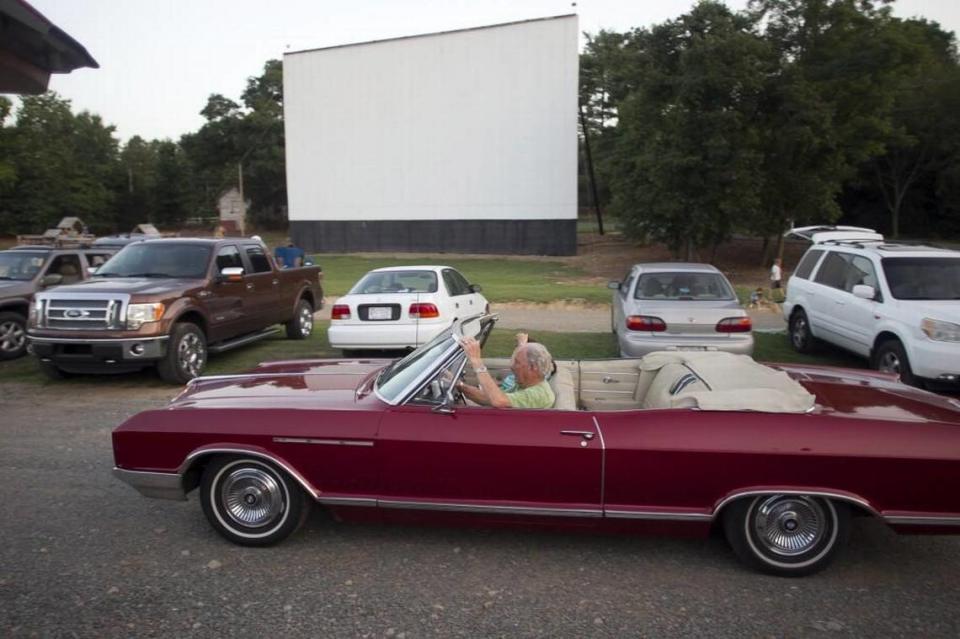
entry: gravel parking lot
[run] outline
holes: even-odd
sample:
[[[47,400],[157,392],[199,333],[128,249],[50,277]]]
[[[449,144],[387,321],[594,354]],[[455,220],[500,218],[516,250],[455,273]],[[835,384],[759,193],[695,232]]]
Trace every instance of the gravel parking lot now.
[[[337,524],[315,509],[306,529],[278,547],[246,550],[226,543],[209,528],[194,497],[187,503],[146,500],[112,477],[111,427],[143,408],[161,406],[173,393],[167,389],[119,389],[106,379],[93,383],[54,385],[0,384],[0,480],[6,488],[0,540],[0,635],[106,637],[153,636],[465,637],[784,636],[957,637],[960,627],[960,537],[898,537],[876,522],[858,521],[849,548],[827,572],[805,579],[787,581],[743,570],[721,540],[685,540],[489,530],[440,529]]]

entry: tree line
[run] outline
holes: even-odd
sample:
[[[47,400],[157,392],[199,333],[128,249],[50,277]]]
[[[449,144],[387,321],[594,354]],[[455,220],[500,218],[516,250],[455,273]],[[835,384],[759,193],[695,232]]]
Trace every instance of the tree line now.
[[[126,231],[145,221],[166,228],[178,228],[190,218],[216,216],[217,198],[226,190],[237,185],[242,170],[244,197],[251,203],[247,218],[263,229],[286,225],[286,193],[282,104],[282,65],[278,59],[266,62],[262,75],[249,78],[239,103],[217,94],[211,95],[201,113],[206,121],[197,131],[185,134],[178,140],[146,140],[137,135],[120,145],[115,135],[115,128],[89,112],[74,113],[69,101],[52,92],[36,96],[24,96],[14,118],[11,100],[0,96],[0,234],[39,232],[57,223],[63,216],[78,216],[96,233]]]
[[[900,19],[892,16],[889,3],[860,0],[751,0],[744,11],[733,11],[720,2],[702,1],[677,19],[623,33],[604,31],[589,37],[581,61],[581,104],[599,176],[601,203],[620,219],[625,234],[636,239],[664,242],[688,257],[738,234],[777,238],[787,226],[840,222],[872,225],[892,235],[960,236],[960,72],[954,35],[923,19]]]

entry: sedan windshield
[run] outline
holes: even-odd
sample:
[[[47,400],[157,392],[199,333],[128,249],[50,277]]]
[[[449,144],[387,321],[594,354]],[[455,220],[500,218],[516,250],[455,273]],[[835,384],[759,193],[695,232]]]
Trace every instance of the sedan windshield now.
[[[432,340],[418,348],[404,358],[396,362],[382,373],[377,381],[377,389],[382,398],[389,402],[397,402],[408,387],[422,377],[426,371],[432,370],[441,358],[456,347],[456,340],[452,333],[452,327],[443,331]]]
[[[0,280],[10,280],[25,281],[32,280],[42,268],[46,258],[46,254],[15,251],[0,252]]]
[[[402,271],[376,271],[368,273],[349,291],[349,295],[366,294],[399,293],[436,293],[438,288],[438,282],[436,273],[431,271],[400,270]]]
[[[960,300],[960,258],[906,257],[882,258],[882,265],[892,296],[897,299],[906,300]]]
[[[207,271],[211,250],[209,246],[197,244],[182,244],[161,242],[131,244],[122,250],[100,267],[95,276],[102,277],[157,277],[186,278],[191,279],[204,277]]]
[[[633,298],[647,300],[734,300],[734,294],[730,286],[722,275],[715,273],[677,272],[660,272],[640,275]]]

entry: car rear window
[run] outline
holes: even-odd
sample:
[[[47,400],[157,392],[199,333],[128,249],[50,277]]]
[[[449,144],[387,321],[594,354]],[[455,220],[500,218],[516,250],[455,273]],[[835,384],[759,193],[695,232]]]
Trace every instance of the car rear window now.
[[[808,279],[814,267],[823,253],[825,251],[818,249],[811,249],[803,256],[794,273],[795,278]]]
[[[722,275],[714,273],[678,272],[645,273],[639,277],[634,295],[634,299],[661,300],[731,300],[735,298],[733,290]]]
[[[960,258],[943,258],[899,257],[897,258],[883,258],[881,262],[891,294],[895,298],[903,300],[960,300]]]
[[[405,270],[401,271],[379,271],[367,273],[347,294],[356,295],[392,293],[435,293],[438,289],[438,282],[436,273],[432,271],[418,271]]]

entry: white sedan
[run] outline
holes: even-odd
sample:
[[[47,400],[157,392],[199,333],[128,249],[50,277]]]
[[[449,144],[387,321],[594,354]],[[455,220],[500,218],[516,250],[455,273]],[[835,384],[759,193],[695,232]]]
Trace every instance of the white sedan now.
[[[405,266],[383,268],[370,271],[359,280],[346,295],[338,299],[332,308],[328,339],[332,347],[345,350],[414,348],[426,342],[461,318],[489,311],[489,304],[483,296],[479,285],[469,283],[461,273],[448,266]]]

